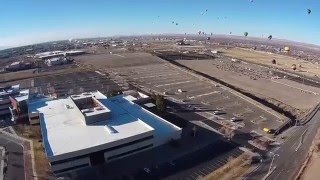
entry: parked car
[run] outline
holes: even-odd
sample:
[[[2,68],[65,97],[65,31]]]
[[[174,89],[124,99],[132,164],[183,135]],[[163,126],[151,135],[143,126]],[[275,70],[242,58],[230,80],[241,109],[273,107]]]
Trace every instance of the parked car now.
[[[243,121],[242,120],[242,119],[238,117],[232,117],[230,121],[233,122]]]

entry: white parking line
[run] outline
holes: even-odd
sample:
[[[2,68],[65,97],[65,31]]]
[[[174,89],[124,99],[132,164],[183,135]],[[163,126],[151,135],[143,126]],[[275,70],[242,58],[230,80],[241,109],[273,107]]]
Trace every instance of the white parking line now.
[[[212,169],[218,168],[212,164],[208,164],[207,167],[210,166],[211,166],[210,170],[212,171]]]
[[[202,175],[200,174],[199,174],[196,172],[192,173],[198,176],[197,177],[196,179]]]
[[[205,176],[207,173],[202,171],[203,170],[198,170],[198,171],[200,174]]]
[[[114,54],[112,55],[118,56],[124,58],[126,57],[118,54]]]
[[[213,94],[219,93],[221,91],[215,91],[207,93],[194,96],[187,97],[190,99],[199,98],[197,97],[207,96]]]
[[[207,174],[211,173],[212,171],[209,169],[208,171],[207,167],[204,167],[202,170]]]
[[[218,160],[214,162],[212,162],[218,165],[219,166],[221,166],[225,164],[223,163]]]
[[[173,73],[171,74],[167,74],[153,75],[138,77],[132,78],[135,79],[143,79],[147,78],[160,77],[165,77],[173,75],[177,75],[180,73]]]
[[[156,85],[155,87],[169,86],[172,85],[182,84],[191,82],[193,81],[188,80],[190,81],[186,81],[171,83],[166,84]]]

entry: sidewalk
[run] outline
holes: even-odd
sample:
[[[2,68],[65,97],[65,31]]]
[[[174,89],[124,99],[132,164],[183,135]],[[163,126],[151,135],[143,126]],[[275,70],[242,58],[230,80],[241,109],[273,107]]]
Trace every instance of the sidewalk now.
[[[5,162],[4,159],[6,158],[5,155],[5,148],[1,146],[0,147],[0,180],[3,180],[4,178],[4,174],[3,170],[5,166]]]
[[[33,146],[33,142],[30,140],[26,139],[14,134],[9,133],[5,131],[0,130],[0,133],[8,138],[13,140],[16,142],[17,142],[22,145],[24,154],[24,158],[25,176],[26,180],[30,180],[32,179],[37,180],[37,174],[35,168],[34,155]],[[1,180],[1,177],[0,179]]]

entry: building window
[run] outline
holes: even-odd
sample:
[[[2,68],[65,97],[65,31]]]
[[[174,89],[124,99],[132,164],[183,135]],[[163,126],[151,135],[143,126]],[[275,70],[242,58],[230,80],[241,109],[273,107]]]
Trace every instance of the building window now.
[[[64,169],[60,170],[54,171],[55,174],[62,173],[67,171],[71,171],[77,169],[84,168],[85,167],[89,167],[89,164],[86,163],[86,164],[79,165]]]
[[[108,160],[110,160],[125,156],[139,151],[149,148],[153,146],[153,144],[149,144],[151,145],[144,146],[133,150],[129,151],[116,155],[108,157]]]
[[[123,144],[109,148],[107,149],[92,153],[83,155],[70,158],[62,160],[52,162],[49,164],[54,165],[64,163],[87,157],[89,157],[96,153],[103,153],[111,151],[125,147],[130,146],[134,144],[142,142],[148,140],[153,139],[154,136],[152,135],[141,139],[140,139]]]

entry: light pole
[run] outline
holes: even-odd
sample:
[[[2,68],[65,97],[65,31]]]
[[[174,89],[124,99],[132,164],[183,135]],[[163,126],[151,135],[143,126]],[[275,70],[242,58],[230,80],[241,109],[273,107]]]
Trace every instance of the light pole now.
[[[279,156],[279,154],[276,154],[272,152],[273,156],[270,166],[268,172],[268,174],[270,174],[272,165],[274,160],[275,156]]]

